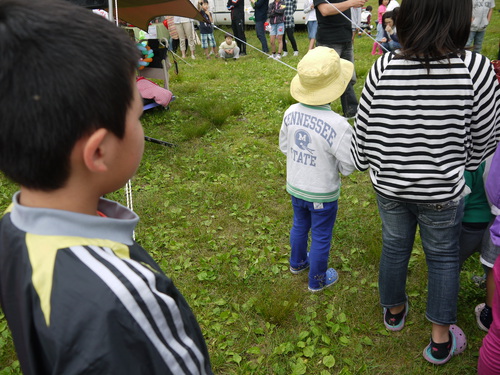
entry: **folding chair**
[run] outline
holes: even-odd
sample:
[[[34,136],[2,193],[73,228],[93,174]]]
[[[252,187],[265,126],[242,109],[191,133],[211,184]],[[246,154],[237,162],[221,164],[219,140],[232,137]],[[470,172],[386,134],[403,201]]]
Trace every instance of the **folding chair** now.
[[[169,44],[167,38],[162,38],[162,40],[154,39],[147,39],[148,45],[154,52],[153,60],[148,66],[143,69],[139,71],[139,76],[147,78],[158,79],[164,81],[164,88],[169,90],[169,69],[172,67],[167,55],[168,53],[168,48]]]

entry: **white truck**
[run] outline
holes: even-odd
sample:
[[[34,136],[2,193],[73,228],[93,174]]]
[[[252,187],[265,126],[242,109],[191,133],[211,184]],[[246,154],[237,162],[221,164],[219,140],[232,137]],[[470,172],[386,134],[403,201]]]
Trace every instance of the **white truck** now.
[[[213,14],[214,20],[215,25],[231,25],[231,17],[230,12],[227,8],[227,0],[211,0],[211,10]],[[297,0],[297,9],[294,14],[295,24],[305,24],[306,16],[303,11],[304,0]],[[254,25],[255,23],[253,19],[254,14],[254,10],[251,5],[250,0],[245,0],[245,25]]]

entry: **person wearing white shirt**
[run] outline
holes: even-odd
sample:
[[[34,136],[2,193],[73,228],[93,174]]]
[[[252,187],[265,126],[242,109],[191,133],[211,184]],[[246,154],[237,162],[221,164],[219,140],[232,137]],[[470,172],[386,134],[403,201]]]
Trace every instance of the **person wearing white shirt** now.
[[[395,8],[400,7],[400,5],[397,0],[390,0],[389,5],[388,3],[386,11],[391,11]]]
[[[309,44],[309,50],[313,49],[315,45],[316,40],[317,24],[317,19],[313,0],[306,0],[304,4],[304,12],[307,16],[306,19],[306,23],[308,32]]]

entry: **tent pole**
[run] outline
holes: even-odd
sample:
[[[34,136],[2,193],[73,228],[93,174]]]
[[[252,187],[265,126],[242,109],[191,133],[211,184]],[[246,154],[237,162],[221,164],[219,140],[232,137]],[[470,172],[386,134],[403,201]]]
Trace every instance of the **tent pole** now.
[[[113,0],[108,0],[108,20],[113,22],[114,20],[114,7]]]

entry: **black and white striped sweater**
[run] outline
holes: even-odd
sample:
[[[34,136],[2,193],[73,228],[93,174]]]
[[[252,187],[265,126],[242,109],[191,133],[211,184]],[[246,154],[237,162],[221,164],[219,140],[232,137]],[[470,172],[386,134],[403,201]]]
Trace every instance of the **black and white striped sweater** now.
[[[355,128],[355,135],[352,140],[351,155],[358,171],[370,168],[371,181],[377,193],[387,198],[400,201],[437,203],[455,199],[461,196],[465,188],[464,170],[475,170],[484,159],[493,153],[500,138],[500,87],[489,60],[481,55],[468,51],[462,56],[450,57],[449,61],[432,61],[429,73],[420,62],[396,58],[393,54],[385,54],[374,63],[367,77],[360,101]]]

